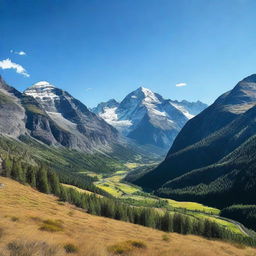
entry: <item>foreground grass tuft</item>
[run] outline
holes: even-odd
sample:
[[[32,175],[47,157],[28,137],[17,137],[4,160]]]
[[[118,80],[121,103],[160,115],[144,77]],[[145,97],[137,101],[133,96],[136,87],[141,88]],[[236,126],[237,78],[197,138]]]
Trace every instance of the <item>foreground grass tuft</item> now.
[[[19,221],[19,218],[15,216],[12,216],[11,219],[11,221],[15,222]]]
[[[162,236],[162,240],[168,242],[170,241],[170,237],[166,234],[165,234],[163,235]]]
[[[108,252],[113,254],[116,255],[126,255],[132,252],[133,250],[138,249],[145,249],[147,247],[144,242],[138,241],[133,241],[129,240],[127,241],[121,242],[114,245],[108,247]]]
[[[71,243],[68,243],[64,245],[64,250],[65,248],[66,253],[77,253],[78,251],[77,245],[76,247],[75,245]]]
[[[54,246],[51,246],[45,242],[32,242],[18,241],[14,241],[10,243],[9,243],[7,247],[8,250],[11,256],[33,256],[37,255],[48,256],[59,256],[63,255],[63,254],[58,247]]]
[[[45,220],[39,229],[43,231],[53,232],[57,232],[65,230],[64,229],[64,228],[61,221],[57,220]]]

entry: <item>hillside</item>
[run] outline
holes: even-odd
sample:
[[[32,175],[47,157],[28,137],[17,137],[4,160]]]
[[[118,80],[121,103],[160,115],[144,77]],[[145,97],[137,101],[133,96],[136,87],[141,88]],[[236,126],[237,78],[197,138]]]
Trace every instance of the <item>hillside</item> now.
[[[240,82],[230,91],[221,96],[209,107],[200,114],[188,122],[177,137],[166,158],[158,167],[135,180],[135,183],[144,187],[154,189],[162,196],[170,197],[179,200],[197,201],[209,205],[217,207],[225,207],[235,203],[245,203],[254,204],[256,203],[254,195],[255,191],[255,157],[254,150],[255,146],[256,118],[256,107],[254,106],[256,101],[256,75],[251,75]]]
[[[212,255],[224,256],[228,255],[243,256],[252,256],[256,254],[256,249],[229,244],[224,242],[207,240],[196,236],[189,235],[185,236],[174,233],[166,233],[136,225],[101,217],[90,215],[71,205],[58,202],[56,197],[40,193],[29,187],[20,184],[12,180],[6,178],[0,177],[0,183],[4,184],[0,189],[0,206],[1,210],[0,215],[0,255],[7,255],[8,248],[13,252],[17,252],[21,246],[29,247],[31,251],[41,249],[49,253],[44,255],[66,255],[63,248],[66,244],[73,244],[78,251],[75,255],[101,256],[116,255],[112,253],[117,249],[124,251],[122,255],[127,255],[127,249],[130,255],[177,255],[196,256]],[[56,232],[50,232],[45,230],[52,230],[54,227]],[[73,247],[69,245],[67,248]]]

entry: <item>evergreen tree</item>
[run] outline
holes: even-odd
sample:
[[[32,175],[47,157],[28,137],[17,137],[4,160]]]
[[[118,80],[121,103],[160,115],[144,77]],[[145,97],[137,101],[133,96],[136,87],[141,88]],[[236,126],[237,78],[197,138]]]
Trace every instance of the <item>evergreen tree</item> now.
[[[4,172],[3,170],[3,175],[7,177],[11,177],[12,165],[13,163],[9,156],[7,156],[6,159],[4,159],[2,164],[3,168]]]
[[[41,192],[48,194],[50,193],[49,184],[48,185],[47,171],[43,168],[45,167],[41,167],[38,172],[37,175],[37,189]]]
[[[56,173],[51,171],[48,172],[48,177],[49,185],[51,192],[52,193],[56,195],[60,195],[60,184],[59,179]]]

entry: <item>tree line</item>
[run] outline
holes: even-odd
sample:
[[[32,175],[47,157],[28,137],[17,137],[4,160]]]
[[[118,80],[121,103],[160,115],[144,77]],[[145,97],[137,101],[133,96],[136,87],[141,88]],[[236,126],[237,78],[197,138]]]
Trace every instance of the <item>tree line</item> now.
[[[232,206],[225,208],[222,210],[220,215],[224,217],[230,218],[238,221],[245,225],[247,227],[256,231],[256,205],[232,205]]]
[[[63,186],[60,182],[58,175],[54,172],[43,165],[33,166],[22,162],[22,160],[13,158],[8,156],[3,161],[1,174],[4,176],[9,177],[24,184],[28,184],[34,188],[38,189],[41,193],[53,194],[59,197],[59,200],[73,204],[85,210],[87,213],[119,220],[141,225],[157,229],[168,232],[176,232],[182,234],[193,234],[202,236],[208,238],[229,240],[253,246],[256,246],[256,241],[252,238],[241,235],[235,234],[214,222],[209,220],[199,219],[180,213],[171,213],[168,211],[160,212],[153,208],[141,207],[137,207],[126,204],[116,199],[108,197],[103,197],[97,194],[89,194],[78,192],[77,190]]]

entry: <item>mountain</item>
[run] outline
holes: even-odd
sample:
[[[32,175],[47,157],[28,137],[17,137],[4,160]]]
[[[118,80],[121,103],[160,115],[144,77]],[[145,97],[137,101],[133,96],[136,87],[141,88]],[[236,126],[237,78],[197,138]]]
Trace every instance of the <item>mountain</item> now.
[[[177,199],[198,201],[219,207],[223,207],[233,203],[256,203],[255,198],[250,195],[255,194],[256,175],[255,170],[256,157],[254,149],[256,145],[256,75],[252,75],[244,79],[237,84],[234,89],[222,95],[209,107],[186,124],[177,137],[165,159],[157,168],[149,172],[142,177],[135,181],[136,184],[153,189],[158,189],[158,193],[164,196],[170,196]]]
[[[96,173],[111,173],[128,168],[124,165],[128,162],[139,163],[151,162],[156,162],[162,159],[159,152],[146,148],[140,147],[120,135],[118,131],[102,119],[88,110],[86,106],[66,92],[46,82],[39,82],[26,90],[23,94],[10,86],[0,76],[0,148],[1,158],[5,158],[8,154],[12,158],[23,158],[25,162],[38,163],[45,165],[60,173],[65,173],[65,177],[73,178],[77,178],[83,182],[91,178],[85,175],[88,171]],[[79,174],[83,171],[83,175]]]
[[[119,103],[113,99],[104,103],[101,103],[96,107],[91,110],[110,124],[116,128],[124,135],[134,140],[138,143],[144,145],[153,145],[165,149],[169,148],[180,130],[188,120],[196,115],[208,106],[200,101],[196,102],[178,101],[166,100],[160,95],[146,88],[141,87],[129,94]]]
[[[50,144],[60,144],[67,147],[86,151],[107,146],[116,142],[118,138],[118,132],[103,120],[93,113],[88,110],[86,106],[66,92],[52,85],[45,81],[41,81],[25,90],[24,93],[27,97],[35,99],[38,105],[42,110],[44,114],[51,121],[46,123],[37,114],[28,117],[27,127],[31,131],[31,135],[36,138]],[[44,136],[46,132],[48,135]]]

